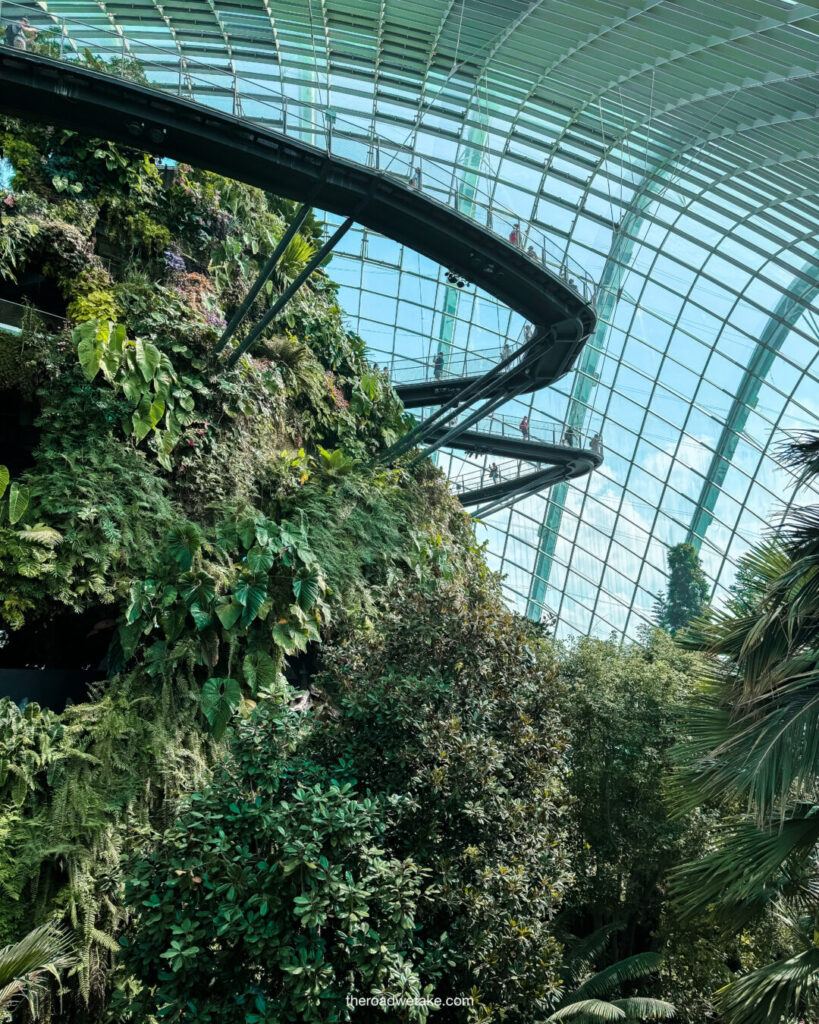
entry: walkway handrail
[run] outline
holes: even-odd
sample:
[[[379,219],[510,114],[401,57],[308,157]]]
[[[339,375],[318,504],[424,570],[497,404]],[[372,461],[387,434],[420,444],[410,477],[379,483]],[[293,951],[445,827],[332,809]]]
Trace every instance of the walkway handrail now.
[[[275,124],[322,152],[350,159],[406,185],[413,180],[414,166],[420,161],[423,166],[419,188],[425,193],[470,217],[497,237],[510,241],[526,256],[551,271],[588,303],[594,303],[596,285],[593,279],[538,224],[530,223],[463,176],[475,172],[435,162],[434,158],[417,156],[408,148],[376,133],[374,119],[367,130],[331,109],[273,88],[250,75],[240,75],[232,59],[227,67],[183,55],[181,51],[130,37],[121,26],[111,24],[115,16],[109,13],[107,25],[93,24],[78,18],[59,15],[10,0],[3,0],[0,26],[25,16],[33,24],[41,18],[53,27],[57,38],[36,43],[49,58],[72,62],[82,57],[85,49],[112,62],[106,73],[133,80],[134,72],[153,72],[152,86],[221,110],[217,101],[227,94],[214,80],[227,76],[232,83],[233,112],[250,123]],[[400,170],[391,168],[399,153],[407,154],[409,166]],[[239,85],[252,82],[253,93],[240,91]],[[386,165],[382,154],[394,152]]]

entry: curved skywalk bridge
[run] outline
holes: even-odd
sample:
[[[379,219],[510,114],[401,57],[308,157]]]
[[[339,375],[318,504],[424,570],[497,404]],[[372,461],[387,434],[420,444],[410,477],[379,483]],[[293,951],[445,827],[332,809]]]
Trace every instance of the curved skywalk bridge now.
[[[530,494],[536,493],[562,482],[588,474],[600,466],[604,458],[602,438],[598,431],[583,430],[551,420],[527,419],[525,433],[519,421],[508,417],[491,415],[449,442],[449,447],[477,457],[490,456],[481,467],[470,468],[465,463],[460,472],[450,476],[451,487],[464,506],[476,509],[475,515],[483,517],[501,509]]]
[[[490,436],[474,439],[470,428],[513,397],[545,388],[571,370],[595,324],[592,282],[532,225],[522,225],[515,215],[481,196],[472,181],[466,191],[450,166],[444,186],[426,162],[422,189],[390,170],[390,143],[333,115],[275,94],[260,96],[258,83],[253,83],[253,118],[227,113],[198,100],[219,101],[207,84],[221,69],[185,58],[183,74],[178,53],[130,39],[120,28],[110,31],[24,8],[30,21],[42,29],[57,26],[60,59],[0,46],[0,112],[86,132],[225,175],[346,218],[318,255],[323,259],[354,220],[430,258],[515,310],[531,325],[531,335],[516,351],[485,369],[479,360],[458,377],[431,372],[414,381],[393,382],[408,409],[439,407],[386,454],[389,460],[423,443],[421,458],[441,447],[496,443]],[[543,487],[594,468],[598,460],[563,456],[559,445],[539,446],[537,464],[549,461],[555,473],[563,465],[563,476],[538,475]],[[86,48],[104,58],[117,60],[120,71],[137,68],[151,84],[137,82],[82,66],[75,59]],[[236,348],[226,347],[246,311],[232,322],[221,343],[231,363],[247,350],[272,316],[270,311]],[[521,475],[519,494],[541,485]],[[3,4],[3,22],[14,16],[15,4]],[[295,287],[278,300],[274,313],[293,295]],[[513,490],[501,484],[502,494],[485,496],[509,498]],[[485,449],[502,457],[507,447]],[[314,259],[302,279],[321,261]],[[356,152],[358,161],[339,154]]]

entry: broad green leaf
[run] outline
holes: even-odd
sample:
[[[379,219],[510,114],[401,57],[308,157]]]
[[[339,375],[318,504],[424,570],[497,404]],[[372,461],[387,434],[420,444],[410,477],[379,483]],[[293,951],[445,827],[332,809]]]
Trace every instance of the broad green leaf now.
[[[211,677],[203,686],[201,698],[201,706],[215,739],[221,739],[232,716],[241,703],[241,690],[238,682],[231,678],[219,678]]]
[[[300,569],[293,581],[293,592],[300,607],[306,611],[314,606],[319,595],[321,584],[321,574],[318,566]]]
[[[225,629],[230,629],[235,625],[243,611],[243,606],[237,601],[231,600],[219,604],[216,608],[216,613],[220,621]]]
[[[12,525],[18,522],[25,513],[29,503],[30,493],[28,487],[19,484],[15,482],[10,486],[8,503],[9,520]]]
[[[99,362],[99,366],[105,378],[109,383],[113,381],[120,367],[120,359],[108,348],[103,348]]]
[[[263,690],[271,691],[278,688],[281,676],[277,667],[277,663],[266,651],[256,651],[246,656],[243,663],[243,668],[245,681],[253,693]]]
[[[144,342],[140,339],[136,339],[135,346],[136,363],[145,381],[150,382],[154,377],[161,363],[161,353],[154,345],[149,342]]]
[[[10,475],[6,466],[0,464],[0,498],[2,497],[9,483]]]
[[[100,368],[100,363],[103,352],[103,343],[97,339],[98,321],[94,320],[81,323],[73,332],[74,340],[78,342],[77,347],[78,358],[83,371],[88,380],[93,380]]]
[[[285,654],[292,655],[298,650],[303,651],[306,649],[309,638],[308,634],[300,629],[286,622],[278,622],[273,629],[273,639],[277,646],[281,647]]]
[[[168,550],[172,558],[179,564],[183,571],[187,572],[191,566],[193,556],[201,548],[201,534],[194,524],[188,524],[184,527],[172,530],[168,537]]]
[[[275,558],[273,551],[269,548],[256,544],[250,550],[247,555],[247,564],[252,571],[258,573],[267,572],[272,568]]]
[[[143,394],[139,404],[132,416],[132,421],[133,433],[139,443],[153,428],[153,424],[150,417],[151,401],[148,395]]]
[[[144,394],[144,385],[138,376],[125,376],[122,381],[123,392],[130,403],[135,406],[139,404]]]
[[[247,625],[254,620],[267,595],[265,587],[257,583],[242,581],[236,587],[234,591],[235,598],[243,607],[242,621],[243,625]]]
[[[124,324],[114,324],[112,330],[109,322],[109,334],[107,347],[113,355],[120,359],[122,355],[126,339],[126,329]]]
[[[212,619],[210,612],[203,610],[199,605],[195,604],[190,607],[190,613],[193,618],[198,630],[203,630],[211,623]]]
[[[155,399],[151,405],[149,411],[149,418],[152,428],[155,428],[162,418],[165,411],[165,402],[161,399]]]
[[[180,581],[180,593],[190,608],[195,603],[203,608],[207,607],[213,600],[215,593],[215,582],[207,573],[202,572],[195,574],[186,574]]]

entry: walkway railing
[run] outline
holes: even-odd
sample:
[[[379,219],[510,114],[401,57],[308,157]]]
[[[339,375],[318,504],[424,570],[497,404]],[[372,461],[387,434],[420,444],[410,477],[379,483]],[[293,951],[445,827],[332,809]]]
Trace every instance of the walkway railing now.
[[[477,423],[471,430],[505,438],[537,441],[542,443],[588,450],[599,454],[603,453],[601,429],[593,424],[589,428],[580,429],[556,420],[526,417],[526,429],[523,425],[524,417],[518,419],[514,417],[493,415]]]
[[[390,382],[395,385],[421,383],[437,380],[447,381],[471,377],[479,377],[491,369],[499,362],[501,357],[497,348],[469,353],[463,350],[453,350],[443,356],[443,363],[436,363],[437,353],[430,358],[404,358],[392,359],[382,367],[388,371]]]
[[[454,475],[449,478],[450,489],[457,495],[478,490],[497,484],[505,483],[529,475],[542,467],[537,463],[506,459],[494,461],[487,465]]]
[[[106,63],[93,69],[160,89],[293,136],[323,152],[354,162],[423,191],[425,196],[452,207],[521,250],[522,254],[550,270],[588,303],[594,302],[596,284],[545,229],[498,203],[494,196],[478,185],[476,171],[417,155],[409,144],[378,133],[374,120],[366,115],[342,114],[303,95],[314,90],[309,84],[289,95],[286,85],[272,86],[261,77],[270,73],[267,65],[254,76],[252,65],[241,69],[226,49],[225,63],[217,64],[187,57],[178,47],[157,45],[145,32],[144,24],[123,25],[113,13],[99,13],[104,23],[57,15],[29,5],[3,0],[0,4],[0,38],[5,39],[5,26],[24,17],[41,32],[36,41],[29,41],[27,48],[50,58],[71,62],[94,60]],[[409,135],[415,134],[418,124],[406,126]]]

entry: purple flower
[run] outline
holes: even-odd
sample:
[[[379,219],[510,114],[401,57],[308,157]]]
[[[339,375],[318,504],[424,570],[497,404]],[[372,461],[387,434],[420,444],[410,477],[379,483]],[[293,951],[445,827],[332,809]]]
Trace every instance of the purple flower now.
[[[169,248],[165,250],[163,254],[167,271],[184,271],[186,266],[183,258],[177,251]]]
[[[206,322],[211,326],[223,329],[226,325],[226,321],[218,314],[216,310],[211,310],[206,313]]]

